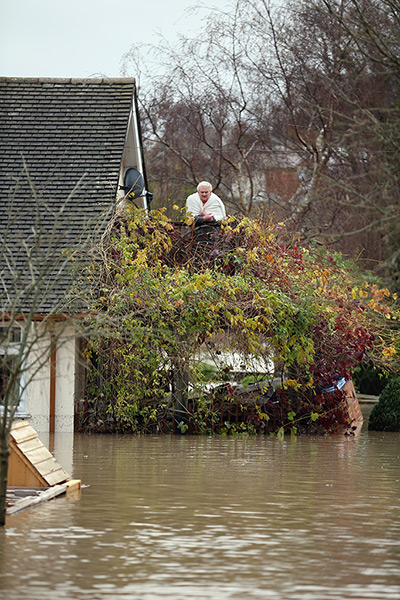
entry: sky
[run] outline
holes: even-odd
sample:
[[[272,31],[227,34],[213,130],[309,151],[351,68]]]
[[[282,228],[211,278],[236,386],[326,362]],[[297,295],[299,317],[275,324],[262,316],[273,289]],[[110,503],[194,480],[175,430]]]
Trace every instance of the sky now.
[[[160,34],[173,44],[179,32],[186,34],[201,27],[201,17],[207,13],[207,5],[225,9],[230,0],[212,0],[205,2],[189,0],[0,0],[0,76],[80,78],[93,77],[121,77],[121,60],[124,54],[129,51],[133,43],[145,44],[155,42]],[[192,10],[195,5],[203,5],[198,12]],[[134,76],[134,72],[127,75]]]

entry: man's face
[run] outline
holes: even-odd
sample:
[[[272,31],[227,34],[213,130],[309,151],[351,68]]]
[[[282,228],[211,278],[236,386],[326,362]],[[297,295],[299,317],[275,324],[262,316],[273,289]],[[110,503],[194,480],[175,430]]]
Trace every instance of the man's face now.
[[[201,200],[204,205],[210,197],[211,195],[211,190],[204,188],[200,188],[198,192]]]

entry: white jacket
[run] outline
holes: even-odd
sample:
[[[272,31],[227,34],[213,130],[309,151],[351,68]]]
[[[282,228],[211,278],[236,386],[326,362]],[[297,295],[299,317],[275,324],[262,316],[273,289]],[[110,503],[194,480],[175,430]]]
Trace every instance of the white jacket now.
[[[220,221],[226,217],[226,213],[224,205],[221,199],[217,195],[212,192],[210,197],[204,205],[203,204],[198,193],[190,194],[186,200],[186,210],[194,217],[198,216],[203,209],[213,215],[215,220]]]

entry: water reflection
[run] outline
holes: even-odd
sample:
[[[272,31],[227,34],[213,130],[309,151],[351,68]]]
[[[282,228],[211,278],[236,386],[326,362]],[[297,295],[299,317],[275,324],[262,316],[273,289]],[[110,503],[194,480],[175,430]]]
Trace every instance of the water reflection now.
[[[400,594],[400,437],[396,434],[368,433],[365,426],[358,438],[306,438],[278,440],[270,438],[192,438],[188,437],[142,438],[77,435],[74,440],[73,474],[89,485],[75,502],[62,498],[9,518],[6,530],[0,532],[1,554],[0,589],[7,600],[60,598],[115,599],[240,599],[247,598],[280,599],[299,598],[307,600],[370,598],[374,600],[399,598]]]

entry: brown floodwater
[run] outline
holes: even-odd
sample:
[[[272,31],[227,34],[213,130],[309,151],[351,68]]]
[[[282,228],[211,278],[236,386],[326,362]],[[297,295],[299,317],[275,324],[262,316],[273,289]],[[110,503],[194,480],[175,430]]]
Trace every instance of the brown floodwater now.
[[[7,518],[7,526],[0,531],[0,597],[6,600],[81,599],[85,600],[230,599],[373,600],[400,599],[400,434],[368,432],[366,424],[358,437],[301,437],[297,439],[198,437],[140,437],[95,435],[55,436],[55,454],[60,463],[86,485],[80,495],[59,498]],[[66,455],[71,448],[71,466],[63,464],[59,456]]]

